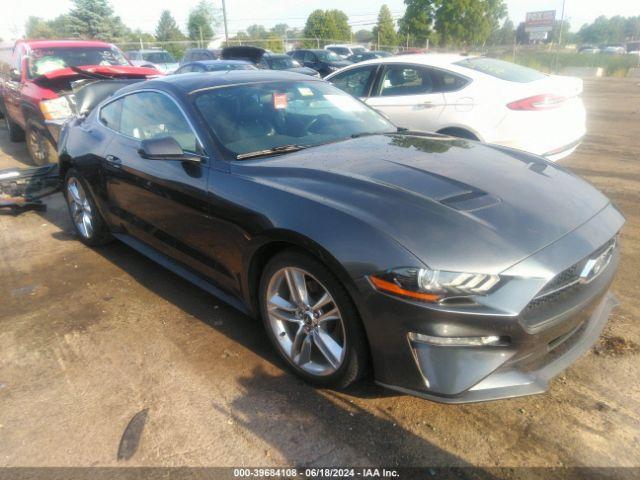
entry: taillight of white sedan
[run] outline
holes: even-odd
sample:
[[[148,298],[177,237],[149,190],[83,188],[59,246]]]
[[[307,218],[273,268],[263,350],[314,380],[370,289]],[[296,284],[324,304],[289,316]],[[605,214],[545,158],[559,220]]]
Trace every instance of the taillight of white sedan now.
[[[553,161],[566,157],[576,149],[586,132],[586,113],[581,97],[583,82],[578,78],[547,75],[532,69],[496,59],[446,54],[426,54],[380,58],[352,65],[330,75],[326,79],[338,87],[359,98],[388,117],[398,126],[420,131],[431,131],[510,147],[541,155]]]

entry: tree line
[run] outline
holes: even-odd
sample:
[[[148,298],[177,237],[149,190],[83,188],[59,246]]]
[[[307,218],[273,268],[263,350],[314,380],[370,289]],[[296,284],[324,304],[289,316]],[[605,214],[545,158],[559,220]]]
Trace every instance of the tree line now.
[[[261,25],[254,24],[230,38],[230,43],[243,43],[260,42],[261,46],[274,51],[282,51],[286,39],[304,38],[302,47],[322,47],[327,41],[369,43],[379,48],[392,50],[399,46],[423,48],[427,46],[455,47],[528,43],[529,39],[523,22],[516,27],[508,17],[504,0],[405,0],[406,9],[403,16],[395,19],[387,5],[381,5],[375,25],[370,29],[362,28],[354,32],[345,13],[338,9],[325,10],[317,9],[310,13],[303,29],[293,28],[282,22],[268,29]],[[211,2],[202,0],[190,11],[184,33],[168,10],[162,11],[154,33],[129,29],[114,12],[108,0],[72,0],[72,10],[51,20],[44,20],[36,16],[29,17],[26,24],[26,38],[89,38],[107,40],[115,43],[162,42],[164,47],[176,56],[181,56],[189,41],[205,45],[212,39],[220,25],[220,12],[213,8]],[[562,35],[563,43],[615,44],[634,39],[640,39],[640,17],[602,16],[590,24],[585,24],[576,32],[571,32],[569,22],[557,22],[547,41],[556,43]]]
[[[177,57],[181,57],[186,47],[183,42],[190,40],[196,43],[206,45],[213,36],[219,24],[219,14],[208,1],[202,0],[189,12],[185,35],[174,18],[168,10],[162,11],[154,33],[143,32],[139,29],[133,30],[126,26],[119,16],[115,15],[114,11],[108,0],[72,0],[72,7],[70,11],[51,20],[45,20],[36,16],[29,17],[25,26],[25,37],[29,39],[63,39],[70,38],[97,39],[117,43],[132,43],[170,42],[163,46]]]

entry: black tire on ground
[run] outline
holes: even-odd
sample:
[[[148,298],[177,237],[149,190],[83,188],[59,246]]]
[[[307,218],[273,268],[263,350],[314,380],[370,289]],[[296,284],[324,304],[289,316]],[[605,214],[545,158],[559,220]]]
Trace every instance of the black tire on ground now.
[[[354,304],[342,283],[319,261],[302,251],[291,249],[278,253],[268,262],[263,271],[259,286],[259,302],[261,316],[268,336],[279,355],[283,358],[292,371],[310,383],[322,387],[341,389],[345,388],[364,376],[367,372],[369,365],[369,348],[364,329]],[[336,371],[328,375],[321,376],[308,373],[294,363],[282,349],[269,322],[266,294],[270,279],[280,270],[286,267],[297,267],[309,273],[323,285],[333,298],[340,311],[345,329],[346,343],[346,350],[342,364]]]
[[[5,125],[8,131],[9,140],[12,142],[21,142],[25,140],[25,133],[23,129],[17,124],[11,120],[8,114],[3,109],[2,111],[4,119]]]
[[[108,226],[99,211],[88,187],[87,183],[75,169],[70,168],[65,177],[63,191],[73,227],[80,241],[86,245],[92,247],[104,245],[111,242],[113,238],[110,233]],[[87,236],[82,233],[74,220],[72,209],[72,198],[69,190],[70,180],[75,179],[80,183],[92,214],[92,224],[93,226],[91,234]]]
[[[56,149],[44,131],[42,126],[38,125],[34,120],[28,120],[26,127],[25,136],[28,152],[34,164],[38,166],[58,162],[58,158]]]

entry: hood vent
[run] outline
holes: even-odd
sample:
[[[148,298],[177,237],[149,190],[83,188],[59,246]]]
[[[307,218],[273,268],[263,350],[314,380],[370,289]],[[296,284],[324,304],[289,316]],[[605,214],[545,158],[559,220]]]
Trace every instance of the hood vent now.
[[[473,190],[438,199],[440,203],[452,208],[462,211],[474,211],[490,207],[500,203],[500,199],[483,191],[477,190]]]

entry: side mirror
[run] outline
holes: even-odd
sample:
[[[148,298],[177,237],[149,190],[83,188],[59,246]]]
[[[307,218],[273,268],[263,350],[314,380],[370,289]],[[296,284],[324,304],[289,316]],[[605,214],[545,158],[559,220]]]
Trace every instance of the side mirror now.
[[[184,152],[178,142],[172,137],[162,137],[142,141],[138,153],[142,158],[150,160],[177,160],[195,162],[201,162],[204,157],[192,153]]]
[[[17,69],[13,68],[11,68],[9,76],[10,76],[10,80],[16,82],[20,82],[21,80],[21,75],[19,71]]]

